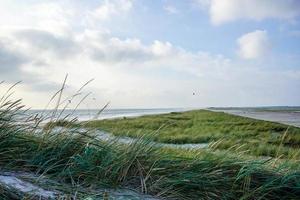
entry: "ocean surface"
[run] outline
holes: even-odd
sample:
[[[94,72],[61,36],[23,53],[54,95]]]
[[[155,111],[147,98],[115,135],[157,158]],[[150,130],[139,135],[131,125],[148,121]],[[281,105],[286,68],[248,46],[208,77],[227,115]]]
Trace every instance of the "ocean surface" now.
[[[92,120],[103,119],[122,118],[125,117],[134,117],[146,115],[159,114],[174,112],[180,112],[189,110],[190,109],[176,108],[159,108],[155,109],[106,109],[101,112],[98,112],[101,110],[89,110],[85,109],[71,110],[65,110],[63,111],[59,110],[56,112],[52,110],[32,110],[28,111],[28,115],[33,115],[37,114],[45,119],[45,121],[50,120],[51,116],[55,115],[55,118],[64,119],[64,118],[71,119],[77,118],[77,120],[82,121]]]
[[[76,118],[80,121],[94,120],[101,119],[107,119],[129,117],[136,117],[145,115],[160,114],[168,113],[173,112],[181,112],[193,109],[181,108],[157,108],[155,109],[106,109],[99,113],[99,110],[89,110],[85,109],[71,110],[64,110],[63,112],[60,110],[55,113],[53,110],[30,110],[28,113],[29,115],[36,114],[43,117],[47,121],[55,114],[56,118],[62,119],[66,118],[70,120]],[[282,123],[285,124],[300,127],[300,107],[293,108],[289,107],[288,109],[268,107],[266,108],[208,108],[208,110],[223,112],[240,116],[269,121]]]
[[[277,122],[288,125],[297,126],[295,127],[300,127],[300,108],[298,107],[268,107],[264,108],[210,108],[209,110],[217,111],[221,111],[227,113],[236,115],[246,117],[262,120]]]

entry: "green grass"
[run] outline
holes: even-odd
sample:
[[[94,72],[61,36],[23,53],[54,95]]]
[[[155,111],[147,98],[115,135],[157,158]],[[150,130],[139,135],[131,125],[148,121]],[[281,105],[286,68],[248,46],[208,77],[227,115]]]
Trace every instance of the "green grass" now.
[[[218,154],[209,151],[189,152],[184,152],[180,155],[176,151],[156,148],[148,144],[147,140],[140,140],[128,146],[121,145],[117,143],[104,143],[89,135],[90,137],[74,132],[62,132],[54,134],[49,133],[39,134],[32,134],[30,127],[15,125],[10,123],[11,116],[2,115],[0,119],[2,120],[0,154],[0,166],[5,169],[29,171],[46,175],[55,180],[59,180],[64,186],[68,184],[70,188],[75,185],[80,185],[85,188],[98,186],[105,187],[128,187],[152,194],[159,194],[165,197],[172,197],[178,199],[254,199],[258,196],[262,199],[292,199],[300,195],[300,173],[283,165],[270,168],[268,161],[248,161],[236,156],[228,156],[224,153]],[[92,194],[87,194],[82,189],[80,194],[82,198]]]
[[[85,123],[85,127],[98,128],[113,133],[114,135],[121,136],[139,137],[143,135],[153,135],[154,131],[156,134],[151,138],[155,141],[166,143],[174,143],[178,144],[189,143],[207,143],[220,141],[215,148],[222,149],[234,149],[239,148],[240,150],[253,155],[277,157],[280,156],[287,158],[299,159],[300,135],[300,128],[292,127],[277,123],[258,120],[233,115],[220,112],[216,112],[205,110],[197,110],[180,113],[174,113],[157,115],[145,116],[135,118],[115,119],[92,121]]]
[[[55,187],[60,191],[64,191],[65,196],[60,198],[69,199],[76,194],[78,199],[93,196],[94,199],[104,199],[91,188],[114,188],[125,187],[137,190],[141,192],[173,199],[285,199],[297,199],[300,195],[300,167],[286,161],[276,162],[275,160],[255,159],[250,160],[240,154],[235,154],[223,151],[219,152],[210,150],[186,151],[175,149],[164,149],[151,145],[150,140],[142,138],[129,145],[123,145],[116,142],[104,142],[97,140],[96,136],[88,132],[79,132],[75,129],[65,129],[55,133],[51,132],[51,127],[40,132],[35,121],[24,117],[27,111],[21,111],[20,101],[0,101],[0,166],[2,170],[32,172],[39,175],[45,175],[60,184]],[[184,124],[194,115],[204,112],[208,115],[214,114],[203,110],[178,114],[163,115],[166,120],[180,121]],[[0,199],[23,199],[23,196],[0,186]],[[157,122],[149,125],[149,130],[155,130]],[[151,116],[139,119],[151,119],[155,121],[155,117]],[[65,122],[59,121],[60,125],[66,126]],[[138,120],[136,119],[129,119],[124,121]],[[121,119],[115,126],[120,125]]]

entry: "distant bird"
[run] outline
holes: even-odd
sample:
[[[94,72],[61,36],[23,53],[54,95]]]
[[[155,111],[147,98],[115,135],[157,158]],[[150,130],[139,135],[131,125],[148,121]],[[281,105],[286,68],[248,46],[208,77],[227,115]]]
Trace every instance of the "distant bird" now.
[[[193,94],[194,95],[195,95],[194,91]]]
[[[68,100],[69,103],[71,103],[71,100]]]

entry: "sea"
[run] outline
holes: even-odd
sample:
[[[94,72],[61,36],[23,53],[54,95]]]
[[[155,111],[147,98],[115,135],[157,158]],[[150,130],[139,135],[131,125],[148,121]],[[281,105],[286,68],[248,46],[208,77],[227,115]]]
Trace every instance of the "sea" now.
[[[162,114],[174,112],[181,112],[191,110],[202,109],[206,109],[219,112],[223,112],[235,115],[268,121],[277,122],[293,126],[300,127],[300,107],[243,107],[219,108],[215,107],[213,108],[165,108],[143,109],[105,109],[102,111],[94,109],[61,110],[56,111],[52,110],[29,110],[27,113],[31,116],[36,114],[45,119],[44,122],[49,120],[53,117],[61,119],[65,119],[65,118],[70,120],[75,118],[79,121],[98,120],[104,119],[123,118],[137,117],[140,116],[158,114]]]
[[[50,120],[53,116],[56,118],[63,119],[65,118],[70,120],[71,119],[75,119],[75,118],[79,121],[97,120],[106,119],[120,118],[129,117],[136,117],[140,116],[158,114],[162,114],[174,112],[181,112],[186,111],[192,109],[182,108],[155,108],[153,109],[106,109],[102,110],[90,109],[81,109],[73,110],[69,109],[65,110],[56,110],[58,111],[50,110],[31,110],[27,111],[27,114],[31,116],[36,115],[42,117],[46,120],[44,121]]]

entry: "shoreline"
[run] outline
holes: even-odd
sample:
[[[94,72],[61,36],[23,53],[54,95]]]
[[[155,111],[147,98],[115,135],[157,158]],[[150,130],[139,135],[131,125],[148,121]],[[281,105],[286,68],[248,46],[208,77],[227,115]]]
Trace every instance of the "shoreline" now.
[[[261,120],[270,122],[274,122],[296,127],[300,128],[300,112],[296,112],[276,111],[270,111],[262,110],[264,111],[257,110],[253,110],[233,109],[207,109],[207,110],[215,112],[223,112],[229,114],[235,115],[236,116],[247,117],[253,119]]]

